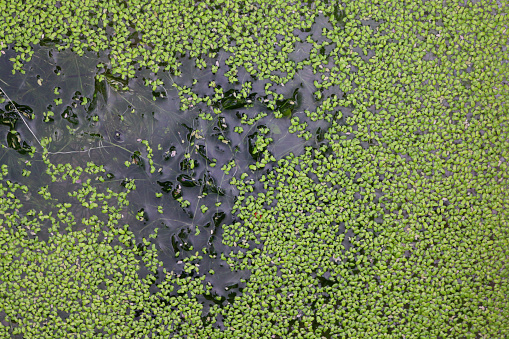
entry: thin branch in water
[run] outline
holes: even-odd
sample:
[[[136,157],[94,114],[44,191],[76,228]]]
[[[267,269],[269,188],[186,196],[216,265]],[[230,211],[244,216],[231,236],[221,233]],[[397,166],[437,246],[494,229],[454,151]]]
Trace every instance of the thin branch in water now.
[[[88,148],[90,149],[80,151],[76,151],[56,152],[48,152],[48,154],[53,154],[51,155],[58,154],[65,154],[80,153],[84,153],[89,152],[92,150],[96,149],[100,149],[110,147],[115,147],[113,146],[104,146],[103,144],[103,146]]]

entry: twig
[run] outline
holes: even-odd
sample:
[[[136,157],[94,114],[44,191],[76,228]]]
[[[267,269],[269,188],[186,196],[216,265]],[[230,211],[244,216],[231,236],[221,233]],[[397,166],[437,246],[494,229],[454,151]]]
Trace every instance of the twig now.
[[[81,153],[90,152],[90,150],[99,149],[110,147],[115,147],[113,146],[102,146],[98,147],[93,147],[86,150],[79,151],[75,151],[57,152],[48,152],[48,154],[53,154],[51,155],[58,154],[66,154],[77,153]]]
[[[11,99],[10,98],[3,89],[3,88],[0,87],[0,89],[2,92],[12,104],[15,110],[22,120],[28,129],[34,137],[41,147],[42,147],[41,143],[40,142],[25,120],[22,115],[18,110]]]

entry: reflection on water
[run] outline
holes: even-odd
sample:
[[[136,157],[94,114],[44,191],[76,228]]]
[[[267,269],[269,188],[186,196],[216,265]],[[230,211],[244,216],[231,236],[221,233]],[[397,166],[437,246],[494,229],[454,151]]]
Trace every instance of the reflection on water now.
[[[217,273],[206,278],[213,286],[212,294],[204,298],[210,303],[222,303],[242,292],[240,279],[249,276],[248,272],[233,272],[220,255],[232,250],[222,243],[222,226],[239,222],[230,214],[239,190],[229,182],[234,178],[253,183],[253,194],[257,194],[264,187],[256,180],[271,170],[278,160],[289,154],[301,155],[305,146],[319,146],[324,140],[324,133],[331,124],[327,121],[309,118],[305,111],[315,111],[319,102],[313,84],[321,76],[307,67],[297,70],[294,78],[278,90],[279,94],[265,94],[267,80],[257,80],[239,73],[240,82],[229,84],[222,67],[215,73],[208,69],[198,69],[190,58],[182,58],[182,77],[166,72],[157,75],[146,70],[138,72],[136,77],[128,81],[111,73],[104,54],[85,53],[81,58],[69,51],[57,52],[48,44],[40,44],[28,66],[26,74],[13,76],[9,72],[8,58],[0,58],[2,88],[14,101],[6,100],[0,107],[0,139],[10,150],[2,150],[1,160],[11,167],[11,179],[26,183],[30,190],[21,213],[32,209],[59,212],[53,201],[72,203],[68,210],[75,216],[75,230],[90,229],[81,221],[95,214],[69,197],[69,193],[80,189],[87,179],[73,180],[65,176],[53,179],[45,173],[41,155],[42,150],[34,136],[40,140],[51,137],[47,156],[53,165],[70,164],[69,169],[85,168],[89,162],[104,166],[104,172],[89,177],[101,180],[93,182],[94,194],[125,191],[134,178],[136,189],[129,193],[129,204],[122,212],[120,224],[127,224],[137,239],[148,238],[157,229],[157,237],[152,241],[159,251],[159,257],[167,271],[182,272],[181,258],[197,251],[206,254],[200,264],[204,272],[212,270]],[[22,173],[31,145],[37,148],[30,178]],[[33,193],[46,184],[52,199]],[[49,222],[39,235],[42,240],[49,238]],[[292,58],[302,59],[308,53],[303,49],[292,54]],[[137,240],[138,253],[142,256],[147,246]],[[309,130],[311,137],[306,139],[300,134]],[[35,135],[20,120],[20,113]],[[228,57],[228,53],[219,51],[220,59]],[[107,220],[107,215],[99,215],[100,220]],[[318,33],[317,27],[310,34]]]

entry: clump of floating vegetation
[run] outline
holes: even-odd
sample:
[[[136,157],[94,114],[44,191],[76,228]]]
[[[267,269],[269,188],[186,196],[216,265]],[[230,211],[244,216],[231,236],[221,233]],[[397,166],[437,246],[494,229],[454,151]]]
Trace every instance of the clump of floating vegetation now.
[[[9,2],[0,15],[0,163],[0,337],[45,338],[156,338],[160,337],[205,338],[255,337],[266,338],[416,338],[420,337],[501,338],[509,333],[507,254],[508,243],[508,100],[507,3],[493,1],[458,3],[427,2],[247,1],[29,1]]]

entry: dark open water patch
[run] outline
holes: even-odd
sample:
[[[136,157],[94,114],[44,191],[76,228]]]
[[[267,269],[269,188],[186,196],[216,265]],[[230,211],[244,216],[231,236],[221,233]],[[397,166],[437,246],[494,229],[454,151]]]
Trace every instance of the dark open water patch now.
[[[102,180],[93,184],[97,190],[90,194],[108,194],[107,190],[123,193],[133,179],[137,189],[128,194],[129,205],[123,209],[120,225],[128,224],[136,239],[132,246],[137,247],[138,258],[142,258],[148,246],[141,239],[146,238],[158,248],[158,257],[167,271],[185,277],[182,259],[198,251],[203,257],[199,264],[201,272],[215,271],[214,275],[207,275],[206,282],[212,285],[211,295],[197,296],[197,300],[208,307],[214,304],[224,306],[242,293],[244,284],[239,281],[249,277],[249,271],[233,271],[221,256],[235,248],[223,245],[223,226],[239,222],[231,212],[239,191],[230,181],[234,178],[253,183],[252,195],[262,192],[261,176],[270,172],[279,160],[291,154],[299,157],[307,146],[318,147],[324,143],[324,133],[331,124],[327,121],[310,119],[304,111],[314,111],[322,100],[316,97],[314,83],[322,75],[305,66],[283,87],[276,84],[278,96],[273,107],[269,104],[277,94],[265,95],[266,80],[258,80],[240,71],[238,83],[231,84],[224,75],[224,61],[215,75],[208,69],[198,70],[192,58],[182,56],[181,77],[165,72],[137,71],[135,79],[125,80],[111,73],[106,55],[88,52],[80,57],[69,51],[57,52],[50,44],[37,47],[24,75],[10,75],[8,60],[12,51],[7,51],[6,58],[0,58],[2,88],[9,97],[0,107],[0,137],[7,149],[2,150],[1,160],[11,168],[9,179],[27,184],[29,191],[24,198],[21,214],[38,209],[55,215],[59,213],[54,201],[69,203],[76,222],[72,230],[91,229],[81,221],[95,214],[68,194],[84,189],[85,180],[76,182],[64,177],[53,180],[45,172],[45,166],[42,162],[40,140],[51,137],[48,157],[53,164],[70,164],[69,168],[86,167],[88,162],[103,165],[105,172],[97,174]],[[51,222],[47,220],[38,235],[40,240],[48,240],[52,235]],[[307,58],[308,42],[294,53],[295,58]],[[33,173],[27,178],[21,169],[31,160]],[[47,184],[52,199],[36,193]],[[204,101],[189,104],[192,93],[196,93]],[[179,96],[178,87],[192,89],[189,95]],[[208,105],[205,98],[213,97],[216,92],[221,98]],[[320,36],[321,26],[316,24],[310,34]],[[141,268],[139,278],[145,278],[151,271]],[[27,154],[32,146],[37,148],[33,160]],[[307,140],[297,135],[309,130],[311,137]],[[230,54],[221,51],[217,59],[225,60]],[[335,91],[331,89],[323,93],[325,99]],[[107,215],[99,215],[99,220],[106,221]],[[156,229],[157,238],[149,239]],[[261,246],[250,241],[251,248]],[[345,115],[352,108],[344,108]],[[66,233],[63,225],[60,231]]]

